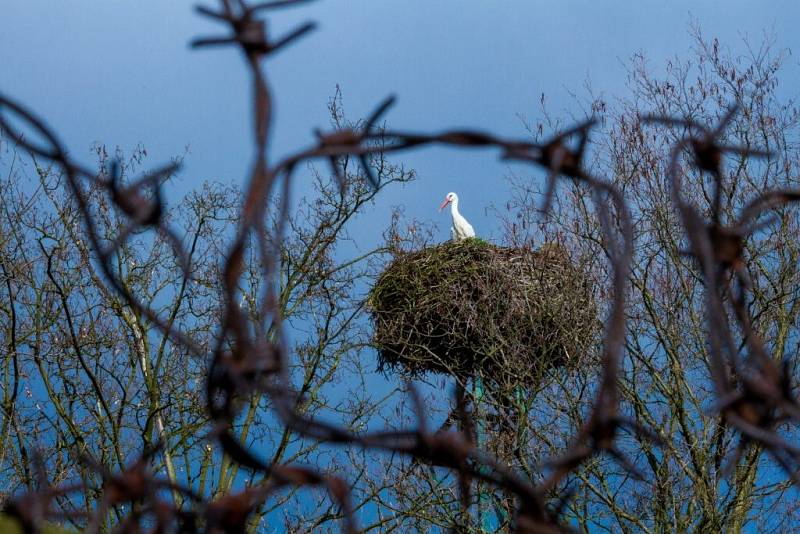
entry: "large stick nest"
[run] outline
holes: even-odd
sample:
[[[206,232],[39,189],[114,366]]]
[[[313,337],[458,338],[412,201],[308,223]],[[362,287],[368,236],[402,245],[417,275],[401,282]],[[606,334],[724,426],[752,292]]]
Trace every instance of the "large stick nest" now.
[[[379,350],[379,362],[382,369],[399,369],[414,376],[429,371],[446,373],[467,378],[479,375],[503,389],[534,385],[547,370],[579,364],[590,349],[598,331],[597,310],[587,276],[571,262],[565,249],[556,245],[547,245],[538,250],[495,246],[478,239],[466,239],[398,255],[379,278],[368,298],[374,322],[374,343]]]

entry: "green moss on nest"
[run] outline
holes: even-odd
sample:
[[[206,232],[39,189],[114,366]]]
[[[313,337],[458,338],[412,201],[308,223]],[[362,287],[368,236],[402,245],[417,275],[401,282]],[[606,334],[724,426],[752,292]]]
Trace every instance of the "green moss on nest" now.
[[[578,363],[590,348],[597,334],[597,311],[586,276],[572,264],[565,249],[555,245],[548,245],[537,251],[526,248],[501,247],[473,237],[460,242],[452,242],[397,256],[379,278],[368,298],[374,323],[374,342],[379,351],[381,368],[399,368],[413,375],[429,371],[468,377],[478,373],[502,389],[518,387],[539,378],[545,370]]]
[[[22,534],[26,531],[21,524],[13,517],[0,513],[0,532],[7,534]],[[72,534],[76,531],[69,530],[49,523],[45,523],[38,526],[38,531],[44,534]]]

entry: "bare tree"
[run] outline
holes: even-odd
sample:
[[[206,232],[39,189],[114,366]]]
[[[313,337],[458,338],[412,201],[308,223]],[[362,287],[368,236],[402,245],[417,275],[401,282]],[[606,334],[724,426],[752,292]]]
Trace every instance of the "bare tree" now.
[[[633,435],[624,444],[643,480],[637,480],[605,461],[591,462],[573,476],[574,502],[568,507],[577,524],[587,530],[675,532],[680,531],[787,531],[796,526],[795,491],[780,468],[760,444],[749,444],[713,409],[718,401],[712,386],[713,370],[706,335],[704,281],[671,200],[669,171],[670,151],[686,134],[686,126],[644,125],[643,116],[681,117],[712,126],[727,114],[731,101],[740,106],[720,142],[771,152],[769,157],[758,161],[734,154],[726,158],[719,203],[725,220],[733,221],[751,199],[768,190],[797,188],[800,162],[796,144],[798,108],[778,95],[778,76],[787,56],[768,38],[756,46],[745,40],[746,54],[734,54],[693,27],[695,46],[692,57],[670,60],[661,74],[655,74],[643,55],[635,55],[629,64],[629,96],[613,100],[591,94],[585,111],[600,118],[602,129],[594,137],[592,167],[597,174],[612,176],[629,203],[634,219],[636,250],[631,267],[632,299],[628,311],[627,358],[618,382],[627,414],[657,431],[664,440],[662,448]],[[746,303],[754,325],[776,362],[793,361],[797,358],[798,282],[797,220],[790,209],[780,208],[758,222],[765,224],[747,239],[744,266],[752,291]],[[584,203],[589,191],[579,185],[567,188],[556,198],[553,218],[544,227],[537,209],[539,194],[534,182],[516,178],[516,197],[505,223],[511,244],[556,240],[568,246],[577,258],[599,257],[604,247],[593,210]],[[555,390],[536,396],[542,414],[533,420],[531,451],[545,446],[544,458],[561,446],[552,429],[579,424],[585,409],[585,388],[591,388],[592,375],[570,377],[554,384]],[[715,211],[714,176],[683,165],[682,192],[709,218]],[[544,121],[528,125],[535,138],[555,122],[546,112]],[[781,435],[796,439],[795,425],[781,425]],[[749,352],[746,341],[738,337],[738,349],[743,356]],[[604,262],[597,262],[597,274],[602,278]]]
[[[3,143],[2,234],[4,371],[2,448],[3,490],[6,497],[37,484],[35,461],[41,461],[51,483],[82,480],[84,492],[60,498],[62,509],[89,517],[98,506],[103,483],[97,464],[113,470],[125,470],[133,452],[159,448],[152,468],[170,481],[209,498],[258,483],[227,456],[213,452],[208,434],[213,431],[205,407],[204,379],[208,363],[191,355],[135,308],[109,290],[97,268],[98,257],[81,234],[79,214],[59,174],[10,142]],[[340,162],[340,173],[348,180],[345,188],[312,166],[308,170],[317,198],[302,201],[289,219],[289,229],[282,248],[280,299],[282,314],[294,331],[292,382],[300,393],[297,411],[333,417],[356,430],[367,427],[388,400],[371,396],[362,384],[374,370],[364,355],[369,341],[363,316],[363,295],[385,249],[348,247],[348,227],[384,187],[414,178],[412,173],[378,156],[370,160],[382,185],[374,190],[348,159]],[[225,237],[236,224],[242,195],[233,187],[208,182],[179,201],[164,218],[181,230],[191,266],[190,277],[184,277],[168,238],[160,234],[132,232],[113,256],[112,264],[124,288],[207,348],[212,344],[221,313],[220,259]],[[235,423],[236,438],[271,456],[272,462],[323,462],[319,444],[298,438],[269,416],[270,402],[260,395],[243,401],[243,414]],[[142,146],[126,156],[118,150],[111,157],[103,146],[96,147],[98,175],[118,172],[120,184],[128,183],[146,159]],[[124,222],[98,190],[87,192],[104,244],[118,241]],[[251,254],[240,290],[243,307],[257,320],[257,296],[263,285],[257,258]],[[319,510],[302,500],[303,507],[286,517],[287,525],[323,523],[342,516],[330,504]],[[266,518],[298,500],[291,493],[269,502],[259,513]],[[346,127],[339,89],[328,105],[334,127]],[[100,521],[120,521],[126,510],[108,502],[110,515]],[[187,496],[176,490],[172,498],[180,504]],[[355,465],[365,470],[363,459]],[[86,524],[75,518],[75,527]]]

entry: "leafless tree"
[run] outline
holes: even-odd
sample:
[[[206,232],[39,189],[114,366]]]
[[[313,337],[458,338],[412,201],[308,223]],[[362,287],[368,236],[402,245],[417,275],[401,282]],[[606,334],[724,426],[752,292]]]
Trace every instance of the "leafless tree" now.
[[[718,402],[707,338],[708,322],[703,295],[705,282],[671,198],[669,172],[671,149],[687,136],[687,125],[644,122],[649,116],[686,118],[711,127],[728,113],[731,101],[739,106],[719,142],[772,153],[765,160],[734,153],[724,158],[719,198],[715,196],[715,177],[689,164],[681,166],[682,194],[711,219],[717,202],[724,224],[732,224],[751,200],[768,190],[785,190],[798,187],[800,160],[797,150],[798,108],[780,95],[778,80],[787,56],[770,37],[757,44],[744,41],[745,54],[736,54],[692,27],[695,45],[692,57],[671,59],[661,71],[648,64],[645,55],[635,55],[628,64],[629,95],[613,99],[589,93],[585,112],[600,119],[601,129],[592,137],[592,168],[597,174],[610,176],[625,196],[634,218],[636,248],[631,271],[632,294],[628,314],[625,363],[619,381],[625,413],[658,432],[665,442],[661,448],[632,434],[623,444],[642,477],[640,481],[600,458],[573,475],[574,500],[568,512],[582,529],[618,531],[788,531],[796,527],[796,492],[786,474],[761,443],[749,443],[714,409]],[[794,362],[797,356],[798,286],[797,216],[792,208],[779,208],[757,220],[757,229],[746,238],[741,270],[751,284],[745,307],[774,362]],[[537,209],[540,196],[534,180],[513,177],[516,195],[504,219],[509,242],[516,244],[555,240],[569,247],[576,259],[600,258],[604,246],[585,186],[565,187],[555,201],[553,217],[544,224]],[[550,390],[537,394],[531,425],[531,450],[546,458],[564,444],[553,436],[569,436],[561,430],[580,424],[593,380],[592,373],[556,380]],[[543,120],[527,125],[535,139],[558,122],[544,109]],[[779,424],[780,435],[796,441],[796,426]],[[735,338],[740,358],[750,353],[743,335]],[[593,269],[601,280],[604,275],[604,262],[598,260]],[[733,298],[737,290],[726,284],[725,298]]]

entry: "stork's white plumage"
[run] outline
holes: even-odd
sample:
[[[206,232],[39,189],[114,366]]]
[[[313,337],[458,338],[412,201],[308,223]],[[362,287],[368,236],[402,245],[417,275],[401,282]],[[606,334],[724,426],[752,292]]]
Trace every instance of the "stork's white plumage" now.
[[[458,212],[458,195],[453,192],[449,192],[438,210],[440,211],[450,203],[451,209],[452,222],[451,235],[453,241],[458,241],[475,236],[474,230],[470,223]]]

